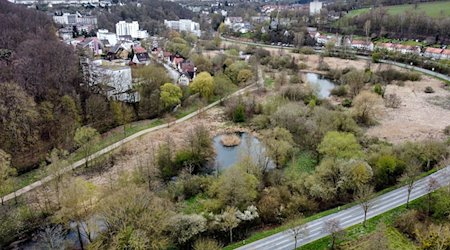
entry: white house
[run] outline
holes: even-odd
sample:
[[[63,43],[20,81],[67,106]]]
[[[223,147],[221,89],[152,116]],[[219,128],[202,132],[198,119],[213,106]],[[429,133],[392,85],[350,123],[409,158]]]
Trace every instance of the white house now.
[[[442,59],[450,60],[450,49],[444,49],[442,52],[441,60]]]
[[[436,59],[440,59],[442,55],[443,49],[439,48],[435,48],[429,47],[425,49],[424,56],[427,57]]]
[[[120,65],[104,60],[96,60],[92,62],[91,70],[94,76],[90,84],[99,86],[109,98],[116,100],[130,102],[139,102],[139,94],[133,88],[131,69],[129,66]]]
[[[371,42],[360,40],[352,40],[351,42],[351,46],[353,49],[364,50],[373,51],[374,47],[374,44]]]
[[[313,15],[320,14],[320,12],[322,8],[323,3],[318,1],[319,0],[315,0],[312,2],[310,2],[309,9],[311,17]]]
[[[107,40],[108,42],[111,46],[114,46],[118,43],[116,34],[110,32],[106,29],[99,29],[97,33],[97,38],[100,40]]]

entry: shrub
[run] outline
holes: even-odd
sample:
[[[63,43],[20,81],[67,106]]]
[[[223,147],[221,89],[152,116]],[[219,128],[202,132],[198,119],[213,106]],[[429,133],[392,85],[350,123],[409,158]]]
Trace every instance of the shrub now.
[[[322,62],[319,62],[317,69],[321,71],[329,71],[330,69],[329,65],[324,61],[320,61]]]
[[[342,97],[347,95],[347,90],[345,86],[341,85],[336,87],[331,90],[331,95],[338,96],[338,97]]]
[[[435,92],[433,88],[431,86],[427,86],[424,91],[426,93],[434,93]]]
[[[303,69],[307,69],[308,68],[307,64],[303,63],[301,63],[298,65],[298,69],[303,70]]]
[[[415,232],[415,226],[417,223],[417,219],[418,221],[419,214],[417,210],[409,210],[402,214],[396,219],[394,224],[396,228],[398,228],[402,233],[406,234],[411,237],[413,237]]]
[[[377,52],[373,52],[375,53],[372,53],[372,62],[374,63],[378,63],[381,58],[381,53]]]
[[[290,78],[290,82],[291,84],[295,84],[302,83],[302,81],[300,77],[296,74],[292,75]]]
[[[267,128],[270,124],[270,117],[266,115],[256,115],[252,120],[252,125],[258,128],[259,129],[263,129]]]
[[[314,99],[314,95],[313,91],[310,87],[306,86],[307,87],[300,85],[286,85],[288,86],[283,86],[280,92],[281,92],[281,96],[288,99],[292,101],[304,101],[302,102],[307,103],[312,99]]]
[[[376,93],[381,96],[384,96],[384,90],[381,84],[377,83],[378,84],[375,84],[373,89],[375,93]]]
[[[352,106],[352,100],[347,98],[342,101],[342,105],[343,107],[347,107],[348,108]]]
[[[384,100],[385,107],[390,108],[399,108],[401,104],[401,100],[400,98],[397,94],[393,93],[386,96]]]
[[[246,118],[245,109],[244,105],[241,103],[239,104],[238,104],[234,111],[233,117],[233,121],[237,123],[244,122],[245,122]]]
[[[445,127],[443,132],[444,132],[445,135],[450,136],[450,125],[449,125]]]
[[[299,53],[308,55],[313,54],[315,54],[314,48],[305,46],[299,49]]]

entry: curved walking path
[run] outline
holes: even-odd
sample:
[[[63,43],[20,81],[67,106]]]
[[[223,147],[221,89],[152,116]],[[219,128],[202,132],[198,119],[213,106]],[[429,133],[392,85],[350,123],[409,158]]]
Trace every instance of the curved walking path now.
[[[85,164],[86,160],[89,161],[99,157],[137,138],[146,134],[166,128],[170,126],[184,122],[206,111],[217,105],[222,101],[235,96],[240,95],[248,91],[252,91],[256,84],[252,84],[248,86],[237,91],[222,99],[212,103],[207,106],[200,109],[177,120],[173,122],[166,123],[158,126],[142,130],[108,146],[92,154],[86,159],[79,160],[66,167],[62,170],[62,174],[73,170]],[[54,175],[49,175],[37,181],[3,197],[3,201],[6,202],[22,195],[32,190],[41,186],[50,181],[54,178]],[[258,83],[260,80],[258,78]]]
[[[307,236],[297,241],[297,248],[329,235],[324,229],[325,222],[332,220],[339,220],[341,228],[347,228],[363,222],[364,218],[364,212],[359,204],[349,208],[310,222],[305,224],[308,232]],[[368,211],[367,215],[367,219],[374,217],[405,204],[407,199],[407,187],[404,186],[379,196],[371,200],[371,206]],[[241,250],[289,250],[294,249],[295,240],[289,230],[287,230],[259,240],[236,249]],[[421,197],[437,189],[430,190],[429,183],[430,179],[435,179],[438,183],[440,187],[449,185],[450,179],[450,165],[440,170],[415,182],[411,194],[410,201]]]

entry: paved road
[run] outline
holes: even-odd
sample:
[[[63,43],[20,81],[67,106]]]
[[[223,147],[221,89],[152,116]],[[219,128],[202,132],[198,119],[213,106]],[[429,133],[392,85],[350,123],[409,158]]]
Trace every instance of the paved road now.
[[[213,107],[219,104],[221,100],[211,103],[211,104],[177,120],[169,124],[168,123],[140,131],[121,140],[89,156],[88,159],[89,161],[105,154],[141,136],[161,129],[166,128],[175,124],[181,123],[188,120]],[[14,199],[14,197],[18,197],[50,181],[54,178],[52,175],[50,175],[42,179],[20,189],[3,197],[4,202]],[[65,173],[84,165],[87,159],[82,159],[68,166],[61,171]],[[256,83],[248,86],[233,93],[224,99],[227,99],[233,96],[240,95],[246,92],[255,90]]]
[[[309,233],[307,237],[298,241],[297,246],[301,246],[327,236],[329,234],[323,231],[323,227],[325,222],[331,219],[338,219],[342,227],[346,228],[363,222],[364,214],[363,209],[358,205],[310,222],[306,224],[307,229]],[[407,191],[407,187],[402,187],[375,198],[371,202],[372,205],[368,211],[367,217],[370,218],[379,215],[406,203]],[[294,240],[289,231],[284,231],[238,248],[240,250],[289,250],[294,249]],[[410,201],[426,195],[429,191],[428,184],[431,178],[437,180],[440,186],[448,185],[450,181],[450,166],[449,166],[417,181],[414,186],[411,195]]]

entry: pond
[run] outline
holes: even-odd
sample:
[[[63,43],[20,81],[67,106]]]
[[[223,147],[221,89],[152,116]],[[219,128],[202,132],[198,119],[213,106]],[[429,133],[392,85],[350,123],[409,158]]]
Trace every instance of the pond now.
[[[222,135],[214,136],[213,141],[214,147],[216,151],[216,156],[214,164],[214,169],[221,171],[226,169],[232,166],[248,155],[253,159],[255,163],[260,162],[268,162],[268,169],[275,167],[274,163],[266,157],[264,152],[265,150],[264,146],[260,140],[254,136],[248,133],[243,132],[235,133],[240,139],[240,143],[236,146],[228,147],[223,145],[221,141]]]
[[[334,83],[320,75],[315,73],[306,73],[306,79],[308,84],[315,89],[317,89],[318,95],[318,97],[322,99],[324,98],[328,98],[331,94],[331,90],[336,86]]]

